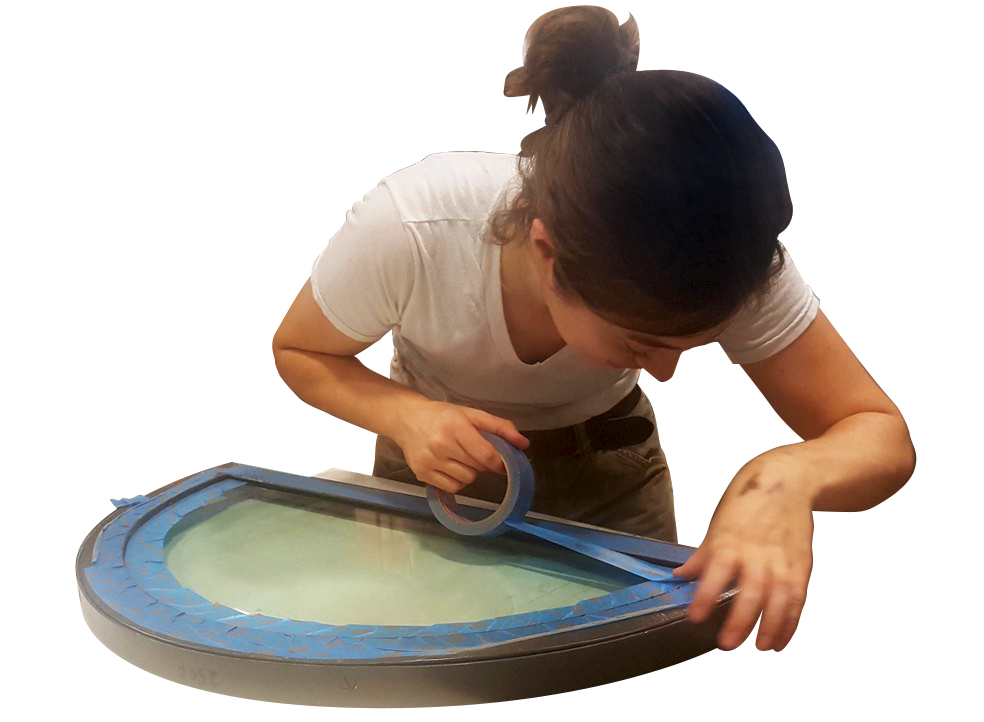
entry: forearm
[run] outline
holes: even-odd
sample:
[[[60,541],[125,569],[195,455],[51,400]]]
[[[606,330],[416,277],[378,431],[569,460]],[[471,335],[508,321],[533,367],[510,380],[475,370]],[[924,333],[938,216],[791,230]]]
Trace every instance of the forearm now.
[[[412,407],[429,402],[426,397],[367,368],[355,356],[336,356],[288,348],[275,350],[275,363],[283,380],[299,398],[310,405],[336,417],[372,432],[386,436],[395,437],[399,434],[400,426]]]
[[[901,415],[876,412],[865,412],[852,415],[835,424],[819,437],[766,452],[759,459],[776,455],[794,457],[798,467],[808,469],[809,473],[795,482],[804,485],[815,511],[862,511],[877,505],[891,496],[909,480],[915,467],[915,452],[905,423]]]

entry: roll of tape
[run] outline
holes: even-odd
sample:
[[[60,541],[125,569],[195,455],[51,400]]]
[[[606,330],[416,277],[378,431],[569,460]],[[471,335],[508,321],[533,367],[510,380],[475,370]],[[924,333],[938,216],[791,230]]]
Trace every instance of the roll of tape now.
[[[502,438],[486,432],[480,432],[493,445],[503,459],[507,472],[507,489],[501,505],[492,514],[478,521],[473,521],[462,516],[453,494],[428,485],[427,490],[428,503],[436,519],[445,527],[456,533],[469,536],[494,536],[510,530],[523,532],[564,547],[634,574],[650,581],[676,585],[686,583],[681,579],[674,577],[670,571],[614,550],[539,526],[532,520],[526,520],[525,516],[531,507],[535,489],[535,481],[532,466],[524,453]]]
[[[503,460],[507,471],[507,486],[505,495],[499,508],[486,518],[478,521],[472,521],[463,517],[457,504],[454,495],[432,486],[427,487],[428,502],[434,515],[443,526],[459,534],[471,536],[491,536],[501,534],[509,529],[509,522],[522,520],[531,507],[535,488],[535,481],[532,467],[527,457],[507,441],[491,433],[481,432],[499,453]]]

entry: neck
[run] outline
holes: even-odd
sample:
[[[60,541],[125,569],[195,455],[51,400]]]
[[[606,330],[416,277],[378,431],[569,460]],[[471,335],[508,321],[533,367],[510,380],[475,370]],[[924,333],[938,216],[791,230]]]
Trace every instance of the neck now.
[[[503,246],[500,258],[500,269],[503,297],[508,296],[511,304],[515,307],[524,309],[524,313],[537,318],[550,316],[549,310],[545,302],[542,285],[536,275],[530,256],[530,241],[514,241]]]
[[[540,362],[548,358],[566,345],[555,325],[548,306],[545,302],[543,288],[531,259],[528,243],[514,242],[503,247],[500,258],[500,266],[503,312],[507,328],[515,350],[520,359],[527,363]]]

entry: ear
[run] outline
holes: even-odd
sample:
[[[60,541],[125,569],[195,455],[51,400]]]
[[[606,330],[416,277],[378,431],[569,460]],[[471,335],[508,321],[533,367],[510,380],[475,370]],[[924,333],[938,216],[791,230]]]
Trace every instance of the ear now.
[[[529,238],[536,260],[540,262],[544,262],[551,266],[557,255],[556,241],[541,219],[535,217],[531,223]]]
[[[557,246],[555,240],[541,219],[535,218],[531,223],[529,239],[530,245],[530,255],[536,276],[544,286],[554,290],[555,286],[553,269],[557,254]]]

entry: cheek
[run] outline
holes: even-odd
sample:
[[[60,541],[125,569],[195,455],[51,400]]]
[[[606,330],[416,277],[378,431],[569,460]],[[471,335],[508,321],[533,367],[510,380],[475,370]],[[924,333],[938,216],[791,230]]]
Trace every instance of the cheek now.
[[[564,337],[567,344],[581,351],[594,356],[599,356],[603,354],[605,350],[604,346],[595,335],[591,333],[590,329],[578,324],[572,324],[568,326]]]
[[[558,331],[567,343],[571,345],[583,345],[591,338],[591,329],[585,322],[582,315],[564,305],[558,305],[552,311],[553,319]]]
[[[607,342],[595,325],[575,314],[568,314],[554,320],[558,330],[566,343],[581,352],[597,358],[606,357],[610,359],[615,352],[613,345]]]

